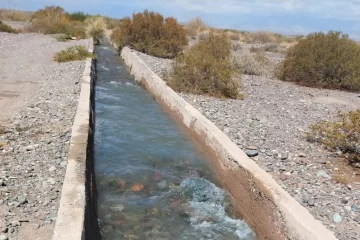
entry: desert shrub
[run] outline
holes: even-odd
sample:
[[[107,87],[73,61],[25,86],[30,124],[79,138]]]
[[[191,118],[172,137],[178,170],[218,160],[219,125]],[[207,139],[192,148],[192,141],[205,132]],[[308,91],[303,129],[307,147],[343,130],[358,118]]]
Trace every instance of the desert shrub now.
[[[230,33],[232,34],[229,34],[229,38],[234,41],[239,41],[240,39],[240,38],[239,34],[234,33]]]
[[[235,72],[231,63],[231,54],[230,52],[231,44],[227,37],[224,35],[217,36],[210,33],[208,37],[192,47],[184,53],[175,58],[168,83],[174,90],[182,92],[188,92],[198,94],[208,94],[213,96],[233,98],[235,99],[239,97],[239,84],[234,80]]]
[[[282,51],[281,50],[279,44],[275,43],[268,43],[263,46],[264,51],[270,52],[274,52],[274,53]]]
[[[84,39],[88,37],[86,31],[85,25],[81,22],[73,21],[68,25],[66,32],[66,35],[71,37],[75,37],[77,39]]]
[[[85,47],[81,45],[77,45],[77,46],[68,47],[68,48],[59,52],[54,55],[54,60],[58,62],[65,62],[72,61],[83,60],[87,58],[88,57],[92,57],[94,56],[90,53],[88,51]]]
[[[257,32],[254,32],[250,34],[250,37],[253,43],[269,43],[274,41],[274,37],[272,33],[261,31]]]
[[[346,35],[339,32],[330,31],[328,34],[320,33],[314,33],[309,35],[304,39],[300,39],[297,45],[293,46],[288,50],[283,64],[283,68],[280,75],[280,78],[287,81],[292,81],[303,85],[310,86],[332,88],[351,90],[356,91],[360,90],[360,46]]]
[[[165,19],[161,14],[145,10],[143,13],[139,13],[133,14],[132,19],[128,18],[124,19],[111,37],[114,43],[118,45],[120,49],[127,45],[129,47],[144,53],[159,57],[172,58],[176,56],[183,48],[187,43],[186,32],[176,19],[171,17]]]
[[[326,121],[322,121],[318,123],[311,126],[310,131],[307,135],[307,140],[318,142],[323,144],[327,147],[332,150],[340,150],[349,154],[348,160],[352,163],[360,163],[360,110],[356,110],[343,114],[341,114],[339,120],[334,122]]]
[[[91,16],[87,14],[84,14],[86,13],[79,11],[75,11],[77,12],[74,12],[70,14],[69,15],[70,20],[75,21],[83,22],[89,17]]]
[[[49,6],[37,11],[33,14],[31,21],[33,30],[36,31],[46,34],[64,33],[68,33],[68,28],[70,21],[70,19],[68,15],[63,8],[56,6]]]
[[[199,17],[196,17],[185,24],[185,28],[187,32],[187,34],[191,37],[196,36],[202,31],[207,29],[208,27],[206,23]]]
[[[240,51],[234,56],[233,60],[235,68],[239,71],[244,74],[251,75],[261,75],[264,73],[264,69],[262,65],[255,57],[255,55],[250,53],[246,51]]]
[[[88,18],[85,22],[87,26],[86,29],[87,30],[87,34],[93,38],[95,44],[99,44],[100,43],[100,39],[103,37],[105,28],[106,26],[105,21],[103,17],[97,16],[99,17],[94,17]]]
[[[232,51],[236,51],[234,52],[241,50],[242,50],[242,45],[238,43],[232,43]]]
[[[15,33],[17,33],[17,31],[10,26],[6,24],[1,21],[0,22],[0,32]]]
[[[104,17],[105,22],[106,26],[106,30],[107,29],[111,30],[116,28],[120,23],[121,25],[122,19],[117,19],[106,17]]]
[[[59,33],[64,34],[70,37],[74,37],[77,39],[81,39],[86,38],[86,31],[84,23],[80,21],[75,20],[71,20],[71,14],[68,14],[63,8],[56,6],[49,6],[37,11],[33,15],[31,20],[32,24],[29,30],[34,32],[38,32],[46,34],[55,34]]]
[[[260,47],[256,47],[252,46],[250,49],[250,52],[253,53],[260,52],[264,50]]]
[[[60,42],[66,42],[71,39],[70,38],[70,37],[66,35],[62,34],[61,34],[57,36],[55,36],[55,39]]]

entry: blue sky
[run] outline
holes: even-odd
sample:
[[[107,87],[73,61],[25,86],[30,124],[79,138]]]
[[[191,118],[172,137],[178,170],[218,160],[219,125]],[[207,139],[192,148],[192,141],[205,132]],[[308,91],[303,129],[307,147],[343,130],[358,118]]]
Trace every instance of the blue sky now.
[[[315,31],[319,31],[338,30],[348,34],[352,37],[360,40],[360,0],[245,0],[139,0],[0,0],[0,8],[8,7],[10,1],[10,5],[15,5],[17,9],[28,10],[35,10],[43,7],[47,5],[60,5],[68,11],[73,11],[80,10],[92,14],[101,14],[119,18],[147,9],[159,12],[166,16],[174,16],[182,22],[186,21],[197,16],[202,17],[210,26],[225,28],[234,28],[242,30],[267,30],[289,34],[304,34]]]

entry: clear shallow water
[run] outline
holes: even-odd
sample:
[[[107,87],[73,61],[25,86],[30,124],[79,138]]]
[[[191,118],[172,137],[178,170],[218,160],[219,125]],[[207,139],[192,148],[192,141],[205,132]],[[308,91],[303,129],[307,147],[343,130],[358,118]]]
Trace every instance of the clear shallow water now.
[[[225,192],[214,184],[215,180],[208,165],[205,157],[192,143],[189,139],[161,108],[157,102],[141,87],[136,84],[112,47],[105,45],[96,48],[97,62],[96,105],[96,117],[94,154],[95,160],[95,171],[98,195],[98,216],[102,239],[107,240],[123,239],[160,240],[170,239],[175,240],[207,240],[211,239],[222,240],[253,240],[257,238],[243,221],[231,217],[227,212],[231,208],[228,204]]]

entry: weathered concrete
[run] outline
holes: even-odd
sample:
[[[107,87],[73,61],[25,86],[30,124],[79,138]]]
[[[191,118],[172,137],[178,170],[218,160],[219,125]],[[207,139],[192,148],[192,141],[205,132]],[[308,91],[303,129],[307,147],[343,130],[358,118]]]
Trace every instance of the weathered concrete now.
[[[284,190],[278,185],[274,179],[263,170],[242,151],[220,130],[210,121],[167,86],[165,82],[154,73],[150,69],[137,55],[128,48],[124,48],[121,53],[122,57],[137,81],[144,85],[147,89],[156,99],[172,116],[183,124],[216,157],[212,163],[217,174],[223,185],[231,194],[236,207],[238,211],[255,230],[260,239],[264,239],[277,240],[281,239],[302,240],[332,240],[336,239],[333,233],[327,229],[318,221],[303,207],[297,202]]]
[[[76,240],[85,239],[87,224],[92,224],[92,219],[94,214],[90,213],[95,210],[92,205],[93,186],[92,185],[93,180],[92,166],[91,150],[92,146],[92,129],[94,121],[93,115],[94,105],[94,82],[96,78],[95,64],[95,60],[87,58],[82,80],[81,91],[77,110],[72,129],[72,133],[69,151],[67,168],[62,190],[61,200],[53,236],[52,240]],[[94,52],[91,48],[90,52]]]

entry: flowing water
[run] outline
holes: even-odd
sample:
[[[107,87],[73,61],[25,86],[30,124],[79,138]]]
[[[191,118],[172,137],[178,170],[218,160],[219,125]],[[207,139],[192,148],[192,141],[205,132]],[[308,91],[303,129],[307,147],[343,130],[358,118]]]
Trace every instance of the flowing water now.
[[[98,219],[103,240],[116,240],[121,239],[138,240],[207,240],[211,239],[222,240],[252,240],[256,239],[255,235],[245,222],[233,217],[226,195],[225,191],[215,185],[216,181],[213,177],[205,156],[191,141],[162,109],[146,90],[139,86],[129,74],[126,67],[117,54],[114,48],[106,44],[96,47],[97,63],[96,102],[96,115],[94,155],[98,200]]]

